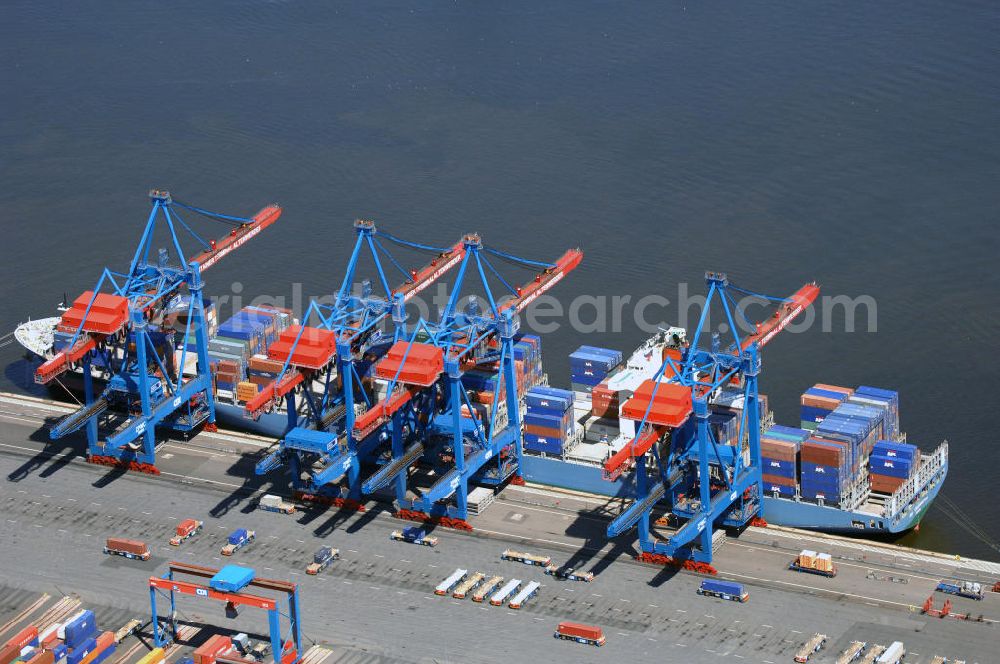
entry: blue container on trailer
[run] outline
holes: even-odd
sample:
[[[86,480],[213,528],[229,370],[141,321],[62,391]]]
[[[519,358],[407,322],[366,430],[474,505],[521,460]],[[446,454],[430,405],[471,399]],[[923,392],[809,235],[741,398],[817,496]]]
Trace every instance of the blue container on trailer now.
[[[244,528],[240,528],[231,533],[228,538],[228,543],[233,545],[237,545],[248,538],[248,531]]]
[[[92,637],[72,648],[67,657],[67,664],[77,664],[96,648],[96,639]]]
[[[796,464],[792,461],[781,460],[764,457],[762,460],[762,472],[765,474],[794,479],[796,475]]]
[[[97,634],[97,629],[95,617],[91,610],[86,610],[75,619],[68,623],[64,627],[64,641],[67,646],[71,648],[77,648],[86,641]]]
[[[905,479],[910,477],[913,465],[911,461],[897,457],[888,457],[872,454],[870,458],[870,468],[872,473],[876,474]]]
[[[873,454],[878,454],[881,456],[906,459],[912,461],[916,459],[918,454],[918,449],[915,445],[904,443],[900,443],[892,441],[881,440],[876,442],[873,448]]]
[[[700,586],[703,591],[722,593],[738,596],[742,596],[744,592],[743,585],[735,582],[711,579],[707,579],[702,581]]]
[[[555,455],[562,455],[562,440],[545,436],[540,436],[533,434],[525,433],[523,440],[524,448],[530,451],[542,452]]]
[[[52,647],[52,650],[54,658],[54,664],[58,664],[66,659],[68,652],[68,648],[65,643],[58,643]]]
[[[237,592],[246,587],[254,579],[255,573],[253,569],[237,565],[226,565],[221,569],[211,578],[209,583],[210,587],[221,592]]]

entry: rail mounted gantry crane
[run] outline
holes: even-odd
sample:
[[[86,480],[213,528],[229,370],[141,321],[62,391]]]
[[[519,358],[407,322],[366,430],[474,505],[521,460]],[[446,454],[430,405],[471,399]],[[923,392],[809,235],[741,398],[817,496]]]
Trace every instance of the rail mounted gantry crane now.
[[[288,416],[287,430],[277,449],[259,462],[254,471],[261,476],[288,465],[294,489],[300,499],[320,501],[360,509],[360,466],[382,442],[378,437],[355,436],[355,422],[358,412],[372,407],[371,398],[362,381],[372,363],[382,356],[391,343],[405,337],[407,329],[406,303],[461,262],[466,249],[461,241],[446,249],[403,240],[377,228],[370,220],[355,221],[356,241],[343,281],[332,305],[311,302],[301,326],[288,328],[267,350],[270,358],[284,363],[278,376],[245,406],[250,418],[272,409],[283,398]],[[422,269],[406,271],[381,240],[412,249],[435,254]],[[359,259],[365,252],[371,255],[377,282],[383,294],[377,294],[370,280],[362,280],[360,293],[356,292]],[[383,258],[403,274],[404,283],[391,289],[383,264]],[[383,329],[391,318],[391,337]],[[346,475],[347,488],[339,486]]]
[[[149,578],[151,617],[154,644],[160,648],[177,641],[177,595],[185,595],[225,602],[227,612],[236,612],[242,605],[266,610],[268,617],[271,652],[275,664],[295,664],[301,660],[303,651],[298,590],[297,584],[286,581],[258,578],[253,569],[230,565],[221,570],[182,562],[170,562],[167,571],[162,577],[154,576]],[[169,611],[161,622],[157,600],[157,595],[165,595],[169,602]],[[289,625],[287,639],[281,635],[281,617],[287,618]],[[281,598],[287,603],[287,613],[283,613],[280,603]],[[257,591],[267,591],[268,595],[257,594]]]
[[[523,455],[520,406],[514,346],[519,327],[519,313],[544,292],[549,290],[580,263],[583,253],[578,249],[570,250],[554,263],[529,260],[484,246],[479,236],[471,233],[464,238],[464,254],[449,300],[437,321],[419,320],[407,340],[398,340],[376,367],[375,376],[388,381],[385,399],[375,405],[353,423],[356,437],[363,438],[388,428],[392,457],[361,485],[366,495],[394,485],[399,517],[421,521],[433,519],[444,525],[466,529],[468,486],[473,478],[484,484],[499,484],[515,474]],[[488,366],[498,375],[485,418],[473,407],[462,381],[463,371],[475,366]],[[410,466],[422,459],[435,470],[437,479],[430,488],[414,499],[407,498],[406,481]],[[515,289],[497,270],[487,255],[540,271],[528,284]],[[474,270],[489,308],[483,312],[475,296],[459,311],[465,279]],[[488,270],[511,292],[509,300],[495,299],[487,277]]]
[[[212,212],[176,201],[167,191],[152,190],[149,195],[153,205],[127,274],[105,268],[93,290],[84,292],[63,314],[58,328],[73,335],[67,347],[36,369],[35,382],[45,384],[76,366],[82,369],[84,401],[80,409],[63,418],[49,432],[53,441],[85,427],[88,444],[88,461],[154,473],[157,428],[186,432],[203,425],[214,426],[215,412],[209,363],[202,272],[273,224],[282,212],[276,204],[265,207],[252,218],[235,217]],[[174,332],[164,324],[164,313],[170,301],[185,293],[189,293],[186,324],[180,362],[175,362]],[[230,233],[221,239],[206,241],[178,214],[181,209],[230,225]],[[102,441],[98,434],[98,419],[108,411],[127,413],[127,418]],[[172,264],[167,250],[161,248],[152,259],[154,235],[164,228],[180,264]],[[202,250],[188,261],[180,239],[182,230],[195,239]],[[186,376],[189,337],[194,334],[197,371]],[[95,396],[95,374],[106,386]]]
[[[647,562],[679,564],[711,572],[713,534],[717,527],[741,528],[762,515],[763,494],[760,437],[761,431],[758,386],[761,365],[760,350],[818,297],[819,287],[814,283],[805,285],[789,298],[772,298],[732,286],[724,273],[706,273],[708,296],[690,343],[665,350],[661,367],[654,377],[642,384],[622,407],[622,417],[636,421],[635,437],[605,462],[604,475],[613,480],[626,470],[635,469],[636,500],[608,525],[607,536],[617,537],[637,526],[641,552],[639,559]],[[709,423],[713,405],[723,388],[742,390],[742,406],[736,441],[718,440]],[[749,323],[733,292],[759,297],[778,304],[777,310],[763,324],[753,324],[752,332],[741,338],[734,313]],[[653,509],[665,498],[673,514],[685,523],[665,542],[651,534],[650,519]],[[719,300],[733,341],[725,348],[719,334],[712,333],[709,348],[700,344],[713,301]]]

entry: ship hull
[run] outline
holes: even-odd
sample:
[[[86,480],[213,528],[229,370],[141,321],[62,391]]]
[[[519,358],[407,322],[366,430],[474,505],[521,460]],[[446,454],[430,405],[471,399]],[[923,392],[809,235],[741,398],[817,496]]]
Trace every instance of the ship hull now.
[[[867,535],[899,534],[916,527],[937,495],[947,473],[946,465],[937,479],[928,485],[920,498],[915,501],[912,507],[904,512],[901,519],[893,523],[871,514],[782,498],[765,497],[763,501],[763,514],[766,521],[771,524],[838,534]],[[604,480],[600,467],[562,461],[556,458],[548,458],[526,455],[523,460],[522,477],[531,483],[615,498],[632,499],[634,495],[633,484],[630,477],[625,475],[615,481]]]

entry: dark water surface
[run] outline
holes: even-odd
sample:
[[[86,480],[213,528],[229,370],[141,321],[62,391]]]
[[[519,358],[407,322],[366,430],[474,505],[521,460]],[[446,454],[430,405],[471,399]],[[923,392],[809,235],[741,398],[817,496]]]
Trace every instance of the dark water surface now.
[[[126,268],[148,209],[145,191],[155,185],[211,209],[246,214],[275,199],[287,209],[279,224],[207,274],[210,292],[287,295],[296,281],[307,294],[331,293],[343,275],[355,217],[369,216],[398,235],[446,245],[465,231],[480,231],[491,245],[545,259],[581,245],[586,261],[556,292],[567,302],[579,294],[676,297],[680,281],[701,293],[704,269],[724,270],[744,286],[780,296],[815,278],[829,295],[870,296],[877,302],[877,332],[844,332],[844,315],[833,315],[829,334],[818,325],[767,346],[762,384],[782,422],[796,424],[798,394],[814,382],[898,387],[904,428],[925,450],[948,438],[952,467],[944,493],[993,540],[1000,540],[1000,448],[996,441],[998,335],[997,217],[1000,206],[1000,5],[985,0],[947,3],[918,0],[906,3],[500,3],[431,3],[149,2],[5,3],[0,22],[0,223],[3,231],[0,330],[50,313],[65,291],[73,296],[94,283],[103,265]],[[945,513],[941,500],[907,544],[998,559],[1000,554]],[[566,354],[582,342],[628,349],[645,337],[627,314],[621,332],[583,336],[565,327],[543,340],[547,370],[555,383],[568,381]],[[3,389],[15,389],[22,377],[16,367],[5,372]],[[0,360],[15,360],[19,353],[9,346]]]

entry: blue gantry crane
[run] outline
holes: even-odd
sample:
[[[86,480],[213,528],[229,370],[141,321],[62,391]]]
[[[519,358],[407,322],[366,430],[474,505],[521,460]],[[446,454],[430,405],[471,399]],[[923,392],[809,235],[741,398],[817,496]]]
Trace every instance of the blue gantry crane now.
[[[484,246],[480,237],[471,233],[463,238],[464,254],[447,304],[437,321],[419,320],[406,340],[397,340],[374,370],[377,377],[389,381],[384,400],[374,405],[354,422],[355,437],[362,439],[386,430],[391,441],[391,458],[361,485],[366,495],[394,485],[399,516],[416,520],[437,519],[446,526],[466,527],[468,486],[475,477],[484,483],[501,483],[517,471],[523,451],[514,345],[519,329],[519,312],[557,283],[580,263],[583,253],[578,249],[569,250],[554,263],[529,260]],[[463,371],[476,366],[489,366],[497,375],[487,414],[477,413],[462,382]],[[434,484],[415,498],[407,498],[406,477],[411,465],[422,459],[436,471]],[[541,270],[527,285],[516,288],[491,264],[490,255],[521,266]],[[488,307],[484,310],[474,296],[460,309],[465,280],[473,273],[479,276],[478,284]],[[509,290],[509,300],[495,298],[487,276],[488,271]]]
[[[164,576],[153,576],[149,578],[151,617],[154,644],[160,648],[177,641],[177,595],[185,595],[224,602],[228,615],[234,615],[243,605],[266,610],[268,617],[271,653],[275,664],[295,664],[302,659],[303,649],[298,587],[295,583],[257,577],[254,569],[231,564],[220,569],[179,562],[170,562]],[[162,619],[158,611],[157,595],[164,595],[169,602],[169,611]],[[281,617],[288,619],[288,635],[284,638],[281,631]],[[281,600],[286,601],[287,612],[282,611]],[[267,595],[257,594],[266,590]]]
[[[705,571],[711,568],[713,534],[718,527],[741,528],[762,515],[762,483],[758,379],[761,369],[760,349],[816,299],[820,287],[808,283],[789,298],[775,298],[743,290],[731,284],[724,273],[706,273],[708,295],[692,339],[664,353],[663,363],[654,377],[642,384],[622,407],[622,416],[636,421],[635,437],[605,463],[605,476],[612,480],[628,469],[635,468],[636,500],[607,527],[607,535],[614,538],[637,526],[642,560],[657,563],[677,563]],[[714,407],[723,390],[742,390],[739,426],[732,440],[721,439],[710,423]],[[779,305],[767,322],[752,325],[753,331],[742,338],[735,321],[750,322],[733,294],[753,295]],[[663,500],[683,525],[666,540],[659,540],[651,533],[651,513]],[[715,301],[720,305],[733,340],[725,346],[719,333],[713,333],[707,347],[702,342],[709,313]]]
[[[156,434],[158,427],[186,433],[204,424],[214,426],[215,414],[208,355],[202,273],[280,218],[281,208],[270,204],[251,218],[223,215],[177,201],[166,191],[154,190],[149,193],[152,208],[127,273],[104,269],[93,290],[84,292],[63,314],[58,329],[73,334],[67,346],[36,370],[35,382],[45,384],[77,365],[82,369],[84,402],[77,411],[63,418],[49,432],[53,441],[81,429],[86,429],[89,461],[154,473]],[[169,302],[187,301],[185,330],[180,360],[175,362],[175,335],[164,319]],[[221,239],[205,241],[181,216],[181,210],[229,225],[231,231]],[[124,414],[125,418],[104,440],[99,439],[98,418],[110,411]],[[167,249],[152,250],[157,231],[165,232],[179,262],[172,263]],[[183,233],[196,241],[201,250],[189,260],[180,241]],[[195,338],[196,372],[187,374],[188,338]],[[100,394],[95,394],[95,377],[105,385]]]
[[[370,457],[382,441],[378,436],[355,436],[356,413],[373,405],[362,379],[391,344],[407,335],[407,302],[462,262],[465,250],[463,242],[444,248],[404,240],[377,228],[370,220],[357,220],[354,225],[357,237],[344,277],[331,305],[311,302],[301,325],[290,328],[268,349],[269,357],[284,363],[278,376],[245,406],[251,418],[275,407],[282,398],[288,415],[288,429],[279,444],[279,448],[258,463],[254,472],[261,476],[287,465],[291,474],[293,487],[300,498],[320,500],[344,506],[359,507],[361,461]],[[435,255],[428,264],[418,270],[408,270],[388,251],[385,242]],[[366,253],[371,256],[376,278],[362,280],[357,292],[359,259]],[[383,260],[403,274],[403,283],[395,288],[390,287]],[[347,476],[346,489],[339,484]]]

